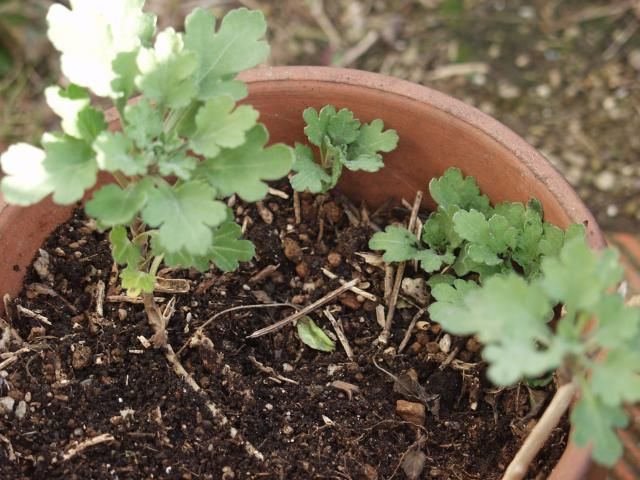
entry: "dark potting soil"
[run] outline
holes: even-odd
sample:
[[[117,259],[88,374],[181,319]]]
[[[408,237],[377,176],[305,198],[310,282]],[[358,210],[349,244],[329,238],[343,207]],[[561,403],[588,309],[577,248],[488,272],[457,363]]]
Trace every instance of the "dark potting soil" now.
[[[329,334],[334,330],[322,311],[327,307],[341,323],[355,356],[351,362],[338,341],[334,353],[317,352],[304,345],[291,325],[271,334],[250,340],[246,336],[294,312],[291,307],[248,308],[219,315],[178,357],[204,391],[197,395],[169,368],[165,355],[145,342],[152,336],[142,305],[122,301],[106,237],[78,210],[71,220],[54,231],[28,272],[22,294],[10,303],[9,320],[25,344],[11,343],[10,351],[21,349],[16,361],[4,366],[0,383],[0,477],[4,479],[165,479],[317,478],[364,479],[408,478],[403,468],[417,462],[415,479],[498,479],[553,393],[553,385],[535,389],[522,385],[508,389],[495,388],[486,381],[477,342],[467,338],[447,337],[425,314],[402,355],[374,345],[381,329],[376,320],[375,303],[349,291],[310,315]],[[341,285],[321,272],[324,267],[343,279],[362,278],[368,293],[384,298],[384,266],[355,253],[365,251],[374,226],[408,218],[406,208],[390,207],[368,216],[339,197],[300,195],[301,223],[296,223],[292,199],[270,195],[262,204],[248,206],[237,200],[233,206],[239,223],[246,226],[246,236],[256,244],[256,258],[233,273],[166,270],[164,277],[189,279],[189,294],[157,294],[161,307],[175,296],[176,309],[168,324],[169,342],[177,352],[208,318],[231,307],[282,302],[305,306]],[[566,444],[568,427],[566,419],[533,464],[531,478],[543,478],[557,461]],[[410,296],[400,302],[388,346],[397,347],[418,307]],[[425,404],[398,388],[393,379],[374,365],[373,361],[403,381],[413,377],[433,399]],[[204,405],[212,400],[231,423],[223,426]],[[242,436],[264,455],[264,462],[248,454],[238,440]],[[397,412],[397,400],[418,414],[417,419]],[[99,313],[100,281],[106,286],[103,313]],[[424,277],[408,265],[406,277]],[[426,418],[421,417],[421,405],[427,405]],[[240,433],[233,439],[230,426]],[[286,185],[278,186],[291,195]]]

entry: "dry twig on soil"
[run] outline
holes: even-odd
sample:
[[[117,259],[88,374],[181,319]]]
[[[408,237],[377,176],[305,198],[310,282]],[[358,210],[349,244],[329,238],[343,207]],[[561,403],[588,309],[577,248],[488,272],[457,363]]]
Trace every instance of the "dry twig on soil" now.
[[[353,351],[350,346],[349,342],[345,335],[341,325],[339,325],[338,321],[332,314],[328,309],[324,309],[324,314],[332,325],[340,342],[342,345],[348,358],[351,360],[353,359]]]
[[[357,284],[359,280],[357,279],[353,279],[340,287],[327,294],[315,302],[303,308],[292,315],[269,326],[254,332],[246,338],[256,338],[272,332],[276,331],[292,322],[297,320],[308,314],[327,303],[339,295]]]

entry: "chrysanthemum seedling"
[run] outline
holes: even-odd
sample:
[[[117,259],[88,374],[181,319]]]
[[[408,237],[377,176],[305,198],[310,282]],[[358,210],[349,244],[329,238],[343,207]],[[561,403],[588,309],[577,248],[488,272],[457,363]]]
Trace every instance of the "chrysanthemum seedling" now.
[[[265,181],[286,176],[295,160],[292,148],[279,144],[266,147],[269,132],[258,121],[258,112],[249,105],[236,106],[236,102],[247,95],[246,85],[235,78],[238,73],[263,61],[270,51],[264,38],[266,23],[261,12],[240,9],[229,12],[216,28],[216,18],[206,10],[196,9],[186,18],[184,34],[168,28],[156,35],[156,16],[142,11],[144,0],[72,0],[70,9],[55,3],[48,12],[48,36],[61,54],[61,69],[71,83],[66,89],[54,85],[46,90],[46,102],[61,119],[62,131],[43,135],[41,148],[22,143],[10,147],[0,158],[5,175],[0,186],[7,202],[29,206],[52,194],[55,203],[69,205],[82,199],[96,184],[99,172],[108,172],[115,182],[98,188],[86,205],[86,211],[102,229],[109,229],[115,261],[124,266],[119,277],[130,295],[151,295],[161,261],[170,266],[195,267],[205,271],[211,262],[224,271],[233,270],[253,256],[254,246],[244,239],[222,198],[234,194],[251,203],[265,197],[268,187]],[[121,131],[110,130],[101,111],[93,107],[90,94],[112,100],[120,116]]]
[[[377,119],[368,124],[362,124],[350,110],[344,108],[338,111],[331,105],[327,105],[318,112],[313,108],[307,108],[302,115],[307,125],[304,130],[310,143],[318,147],[320,158],[318,164],[314,159],[314,153],[310,147],[297,143],[295,147],[296,159],[292,169],[297,172],[291,179],[291,186],[298,191],[309,191],[313,193],[326,193],[336,185],[344,168],[354,171],[376,172],[384,166],[381,152],[390,152],[396,148],[398,140],[397,133],[393,130],[384,130],[383,120]]]
[[[573,439],[578,446],[591,445],[593,458],[601,464],[612,466],[622,455],[622,446],[614,431],[629,423],[623,404],[640,401],[640,309],[628,306],[615,289],[624,277],[616,252],[610,249],[597,253],[587,246],[582,225],[574,225],[566,233],[544,221],[541,204],[533,199],[527,205],[505,202],[492,207],[472,177],[464,178],[458,169],[449,169],[443,177],[430,181],[429,190],[439,208],[427,218],[420,240],[404,227],[392,226],[374,235],[369,244],[372,249],[383,250],[386,262],[420,260],[422,269],[432,274],[428,281],[434,301],[428,308],[431,319],[441,325],[444,330],[457,335],[473,335],[484,344],[483,357],[488,364],[487,377],[498,386],[508,386],[558,370],[567,378],[544,415],[556,419],[555,423],[540,421],[506,472],[504,479],[523,478],[530,461],[551,431],[577,393],[579,400],[572,411]],[[562,304],[564,313],[553,328],[554,308]]]

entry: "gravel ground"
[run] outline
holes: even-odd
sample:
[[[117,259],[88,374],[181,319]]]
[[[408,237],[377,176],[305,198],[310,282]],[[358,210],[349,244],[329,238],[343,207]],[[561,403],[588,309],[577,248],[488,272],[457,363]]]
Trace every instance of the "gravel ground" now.
[[[151,8],[160,14],[161,25],[180,25],[184,14],[199,4],[221,12],[241,5],[262,10],[268,17],[273,52],[270,62],[275,65],[338,65],[385,73],[433,87],[475,106],[505,123],[545,154],[577,190],[606,230],[636,231],[640,217],[640,111],[640,0],[508,0],[356,0],[339,2],[314,0],[261,1],[207,1],[147,0]],[[53,120],[37,97],[52,76],[52,57],[42,53],[36,20],[29,24],[29,35],[20,34],[27,60],[11,82],[0,82],[1,146],[24,136],[35,138]],[[46,0],[27,0],[26,4],[46,5]]]

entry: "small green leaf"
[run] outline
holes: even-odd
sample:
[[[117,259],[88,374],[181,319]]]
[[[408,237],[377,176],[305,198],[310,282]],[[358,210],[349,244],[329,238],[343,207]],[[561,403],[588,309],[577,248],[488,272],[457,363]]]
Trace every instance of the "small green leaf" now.
[[[597,319],[597,325],[593,329],[589,331],[589,338],[600,346],[605,348],[614,349],[619,348],[640,333],[640,309],[626,306],[622,297],[617,294],[604,295],[593,308],[592,312]]]
[[[211,250],[211,258],[217,267],[221,270],[226,272],[237,270],[240,261],[250,261],[255,254],[255,248],[251,241],[241,239],[242,232],[241,227],[232,221],[228,221],[219,226],[214,232]]]
[[[84,140],[91,143],[99,133],[107,128],[103,113],[96,110],[90,107],[90,99],[87,90],[76,85],[71,84],[66,91],[57,86],[51,86],[44,90],[47,103],[52,110],[61,118],[61,125],[64,132],[73,137]]]
[[[207,159],[199,165],[198,170],[218,191],[221,196],[227,196],[237,193],[244,201],[252,202],[262,199],[267,194],[268,186],[263,180],[274,180],[282,177],[288,173],[294,161],[293,149],[282,144],[276,144],[265,148],[268,138],[268,132],[262,124],[258,124],[247,132],[245,143],[237,148],[222,150],[217,157]]]
[[[321,166],[314,161],[312,152],[310,148],[297,142],[295,145],[295,161],[292,168],[297,173],[291,177],[290,183],[295,191],[303,191],[308,190],[312,193],[326,192],[331,181],[331,177],[323,170]]]
[[[197,181],[190,181],[172,187],[167,184],[161,184],[148,192],[148,200],[142,212],[142,217],[145,223],[152,227],[159,227],[157,241],[168,252],[178,252],[183,249],[194,255],[204,255],[212,245],[213,234],[211,227],[215,227],[227,219],[227,211],[225,203],[215,200],[216,192],[212,187]]]
[[[451,265],[455,260],[455,256],[448,252],[442,255],[431,249],[425,249],[418,252],[414,257],[414,259],[420,261],[420,265],[423,270],[429,273],[439,270],[445,265]]]
[[[624,350],[619,347],[606,353],[606,358],[602,361],[595,362],[591,379],[591,387],[593,394],[598,396],[603,403],[615,407],[624,403],[633,404],[640,401],[640,352]]]
[[[207,99],[219,94],[225,89],[229,93],[229,87],[221,85],[239,72],[255,66],[264,61],[269,53],[269,46],[263,38],[266,31],[266,22],[263,14],[258,11],[250,11],[243,8],[230,11],[223,19],[217,32],[215,32],[215,17],[204,9],[196,8],[185,20],[185,47],[199,56],[199,64],[196,74],[196,81],[199,99]],[[238,94],[243,93],[237,82],[233,86],[234,98],[238,99]]]
[[[133,269],[138,265],[142,258],[140,246],[134,245],[128,237],[126,228],[119,224],[112,229],[109,235],[109,239],[111,244],[113,257],[116,262],[121,265],[129,265]]]
[[[453,251],[461,245],[462,239],[456,232],[453,217],[459,210],[458,206],[453,205],[448,207],[438,207],[436,212],[431,213],[424,225],[422,233],[422,241],[427,244],[430,248],[440,252],[449,251]]]
[[[129,176],[146,174],[147,167],[143,156],[133,154],[133,143],[131,139],[120,132],[116,132],[102,131],[93,144],[93,148],[96,154],[96,160],[100,169],[112,172],[120,171]]]
[[[585,447],[590,444],[592,445],[592,456],[598,463],[608,466],[613,466],[622,454],[622,446],[616,434],[615,429],[624,427],[628,424],[628,419],[623,409],[618,406],[609,406],[603,403],[588,390],[583,388],[581,392],[581,397],[571,413],[571,423],[573,427],[572,438],[576,445],[580,447]]]
[[[97,165],[93,151],[85,142],[66,135],[60,135],[44,134],[42,141],[46,155],[43,165],[49,177],[49,181],[53,191],[53,199],[55,203],[66,205],[76,202],[82,198],[85,190],[93,186],[97,179]]]
[[[373,250],[384,250],[383,260],[387,263],[405,261],[410,260],[415,258],[419,251],[418,243],[415,235],[405,228],[391,225],[386,227],[385,231],[375,233],[369,242],[369,248]]]
[[[190,145],[194,152],[209,157],[214,157],[220,152],[221,148],[233,148],[241,146],[246,141],[246,134],[256,123],[259,113],[250,106],[245,105],[237,107],[234,111],[235,101],[229,96],[220,96],[209,100],[199,109],[195,117],[196,129],[190,140]]]
[[[303,118],[307,124],[304,131],[311,143],[319,147],[323,146],[324,139],[327,132],[329,121],[336,113],[335,108],[330,105],[326,105],[319,112],[315,109],[311,107],[304,110],[303,114]]]
[[[96,192],[91,200],[87,202],[85,209],[87,214],[95,218],[103,228],[129,224],[134,218],[147,201],[147,196],[152,183],[148,180],[144,180],[137,184],[131,184],[125,190],[114,184],[104,186]]]
[[[474,178],[472,177],[463,177],[462,172],[456,168],[449,168],[442,177],[432,179],[429,184],[429,190],[432,197],[438,205],[443,207],[456,206],[463,210],[474,209],[483,213],[488,213],[490,209],[488,196],[480,194],[480,190]]]
[[[613,250],[607,249],[600,253],[593,252],[585,242],[584,238],[577,237],[566,242],[561,251],[559,257],[549,257],[544,259],[542,263],[542,270],[544,277],[541,281],[542,286],[550,297],[556,301],[565,303],[568,308],[574,311],[583,310],[589,311],[597,303],[603,292],[616,286],[623,276],[623,271],[618,262],[618,254]]]
[[[398,136],[395,130],[387,130],[383,132],[384,124],[381,119],[377,119],[368,124],[363,124],[360,129],[357,139],[350,147],[349,157],[354,158],[364,154],[375,154],[379,152],[392,152],[397,146],[398,140]]]
[[[335,349],[335,342],[329,338],[323,330],[315,324],[311,318],[306,316],[297,321],[297,333],[303,343],[313,349],[325,352],[333,352]]]
[[[151,105],[150,101],[146,98],[142,98],[135,104],[126,106],[124,111],[125,113],[125,131],[128,137],[132,139],[140,149],[146,148],[163,132],[163,120],[159,111]]]
[[[384,163],[381,156],[377,154],[361,154],[356,157],[352,159],[348,159],[343,162],[346,168],[352,171],[358,171],[375,172],[379,170],[384,167]]]
[[[155,285],[155,275],[145,272],[140,271],[135,268],[129,266],[120,272],[120,278],[122,283],[122,287],[127,290],[127,295],[130,297],[137,297],[142,293],[152,293]]]
[[[13,204],[25,206],[37,203],[53,191],[53,187],[48,173],[44,167],[44,161],[46,156],[45,151],[25,143],[20,143],[11,146],[0,158],[0,164],[5,175],[0,181],[0,188],[6,200]]]
[[[178,151],[168,155],[160,156],[158,163],[159,173],[164,176],[174,175],[179,178],[185,180],[190,180],[198,164],[198,160],[194,157],[182,151]]]
[[[144,48],[139,51],[137,58],[137,63],[140,73],[135,80],[137,87],[150,99],[154,100],[163,105],[172,108],[186,107],[195,96],[197,91],[193,75],[198,66],[198,57],[192,52],[185,49],[181,34],[175,32],[171,27],[158,34],[153,49]]]
[[[343,108],[329,118],[326,131],[334,145],[347,145],[352,143],[359,137],[361,123],[358,119],[354,118],[354,114],[350,110]]]

